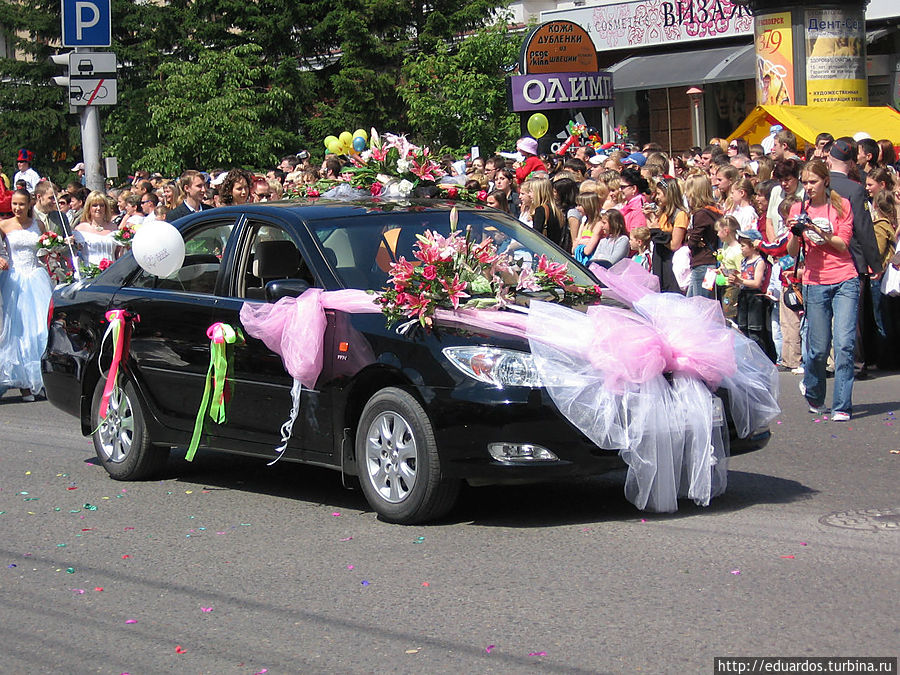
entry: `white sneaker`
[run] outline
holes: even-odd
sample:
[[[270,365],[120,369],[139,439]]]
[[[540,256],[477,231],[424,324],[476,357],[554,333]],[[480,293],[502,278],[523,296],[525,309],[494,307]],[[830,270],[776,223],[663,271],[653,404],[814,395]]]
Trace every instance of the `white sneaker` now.
[[[804,375],[805,371],[803,366],[798,366],[798,367],[791,370],[790,372],[793,374]]]
[[[823,414],[828,410],[826,406],[817,406],[809,405],[808,411],[812,414],[820,415]],[[840,414],[846,414],[844,413],[837,413]]]
[[[831,420],[835,422],[845,422],[850,420],[850,414],[845,412],[839,411],[832,414]]]

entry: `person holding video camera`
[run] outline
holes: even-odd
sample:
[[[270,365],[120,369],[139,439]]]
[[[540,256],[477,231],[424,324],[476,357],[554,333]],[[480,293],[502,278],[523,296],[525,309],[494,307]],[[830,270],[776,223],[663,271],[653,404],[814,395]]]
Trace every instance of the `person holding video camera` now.
[[[832,421],[848,421],[851,414],[858,299],[860,290],[860,281],[849,247],[854,228],[853,213],[850,202],[831,189],[829,170],[822,160],[812,160],[801,171],[801,181],[807,197],[791,207],[788,223],[792,235],[787,244],[787,252],[796,258],[803,246],[806,264],[804,287],[805,310],[808,323],[808,346],[805,354],[804,377],[799,388],[808,401],[810,413],[819,414],[825,412],[826,364],[833,337],[835,366]]]

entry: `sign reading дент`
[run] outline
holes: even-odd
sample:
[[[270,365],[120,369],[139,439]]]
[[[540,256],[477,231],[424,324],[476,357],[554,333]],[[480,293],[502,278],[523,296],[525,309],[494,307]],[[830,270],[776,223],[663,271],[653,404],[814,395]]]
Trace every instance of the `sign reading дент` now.
[[[520,54],[519,70],[521,74],[576,72],[593,72],[599,68],[594,44],[586,30],[574,22],[563,20],[546,22],[535,27],[526,35]]]

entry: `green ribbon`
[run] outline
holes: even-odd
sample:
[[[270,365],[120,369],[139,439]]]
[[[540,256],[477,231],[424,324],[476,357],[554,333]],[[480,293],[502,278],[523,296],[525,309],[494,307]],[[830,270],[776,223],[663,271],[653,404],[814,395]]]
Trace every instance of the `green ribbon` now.
[[[217,424],[224,424],[226,420],[226,403],[230,398],[233,391],[233,382],[229,376],[229,372],[233,372],[233,354],[226,347],[240,341],[240,333],[226,323],[215,323],[208,329],[207,334],[210,339],[210,363],[207,373],[204,390],[186,457],[186,461],[192,461],[198,448],[203,429],[204,418],[208,411],[209,417]],[[226,395],[226,384],[229,388]]]

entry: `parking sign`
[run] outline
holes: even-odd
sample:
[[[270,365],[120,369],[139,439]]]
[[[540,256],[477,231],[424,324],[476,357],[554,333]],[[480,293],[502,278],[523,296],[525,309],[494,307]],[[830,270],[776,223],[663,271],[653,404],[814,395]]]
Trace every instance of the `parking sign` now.
[[[111,0],[62,0],[62,44],[66,47],[107,47],[111,45]]]

